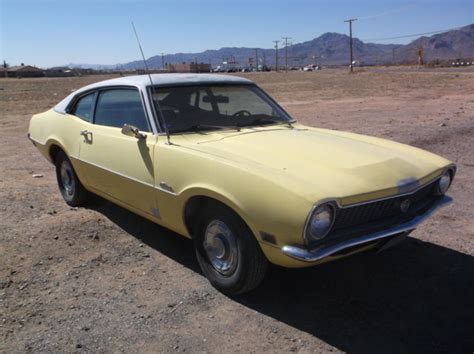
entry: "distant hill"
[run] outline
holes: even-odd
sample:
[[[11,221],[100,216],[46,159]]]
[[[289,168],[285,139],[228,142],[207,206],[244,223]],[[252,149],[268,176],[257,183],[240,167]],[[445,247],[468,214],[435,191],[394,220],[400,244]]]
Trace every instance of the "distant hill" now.
[[[406,45],[365,43],[357,38],[353,38],[354,59],[368,65],[388,63],[393,61],[401,63],[415,63],[417,59],[416,51],[423,47],[425,60],[430,61],[436,59],[450,59],[474,57],[474,23],[459,29],[446,32],[427,37],[421,37]],[[316,62],[323,65],[340,65],[349,63],[349,36],[336,33],[326,33],[312,40],[296,44],[288,48],[288,66],[302,66]],[[256,52],[255,48],[237,47],[226,47],[216,50],[208,50],[198,53],[180,53],[164,55],[164,63],[198,62],[210,63],[214,66],[219,65],[224,61],[234,61],[241,66],[246,66],[249,62],[249,58],[255,59]],[[275,66],[275,49],[267,49],[257,48],[259,64],[265,63],[269,66]],[[118,68],[122,70],[143,69],[143,62],[139,60],[124,64],[110,65],[94,65],[94,67],[111,68]],[[162,57],[158,55],[147,59],[148,67],[155,69],[162,68]],[[281,66],[285,65],[285,49],[280,47],[279,60]],[[81,67],[87,67],[84,63]]]
[[[350,38],[346,35],[335,33],[325,33],[319,37],[307,42],[300,43],[293,46],[292,49],[295,57],[301,58],[300,62],[306,64],[314,62],[313,55],[318,63],[327,64],[344,64],[349,62],[349,48]],[[382,60],[391,52],[393,48],[398,48],[398,45],[386,44],[388,45],[381,44],[365,43],[356,38],[353,38],[353,49],[354,59],[364,62],[368,64],[373,64]]]
[[[403,60],[401,61],[413,60],[416,56],[416,50],[423,47],[425,60],[429,61],[439,59],[439,60],[474,57],[474,23],[458,30],[450,31],[438,34],[428,37],[420,37],[407,45],[403,46],[396,50],[396,60]]]
[[[316,62],[325,65],[336,65],[348,63],[349,36],[343,34],[333,33],[326,33],[312,40],[296,44],[288,48],[288,66],[302,66]],[[255,48],[237,47],[225,47],[217,50],[208,50],[198,53],[185,53],[169,54],[164,57],[164,62],[172,63],[189,62],[210,63],[213,65],[219,65],[224,61],[234,61],[243,67],[249,63],[249,58],[255,61],[256,52]],[[396,48],[401,47],[398,45],[365,43],[354,37],[353,42],[354,58],[371,64],[388,57],[388,52],[391,55],[392,48]],[[266,49],[258,48],[257,53],[260,65],[264,63],[269,66],[274,66],[276,60],[275,53],[275,49]],[[154,56],[147,59],[147,63],[150,68],[162,68],[162,60],[161,56]],[[143,69],[143,61],[134,61],[120,66],[125,69]],[[285,65],[285,47],[279,47],[279,66]]]

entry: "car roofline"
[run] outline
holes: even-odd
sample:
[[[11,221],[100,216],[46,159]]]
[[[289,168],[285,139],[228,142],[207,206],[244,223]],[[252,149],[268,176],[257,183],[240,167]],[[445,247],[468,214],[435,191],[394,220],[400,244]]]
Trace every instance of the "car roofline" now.
[[[165,73],[164,74],[138,75],[121,77],[102,81],[85,86],[73,92],[55,106],[54,106],[53,110],[59,113],[66,114],[66,110],[72,100],[77,96],[86,92],[107,87],[133,86],[145,92],[150,84],[150,76],[154,86],[159,87],[171,84],[181,85],[196,84],[254,84],[254,82],[250,80],[236,76],[215,74],[173,74]]]

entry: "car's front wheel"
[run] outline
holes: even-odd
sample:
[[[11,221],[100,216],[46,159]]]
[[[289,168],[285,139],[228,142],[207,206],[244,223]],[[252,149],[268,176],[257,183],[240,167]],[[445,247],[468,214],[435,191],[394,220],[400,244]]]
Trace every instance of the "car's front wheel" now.
[[[211,205],[200,220],[198,232],[194,239],[196,248],[197,259],[204,274],[215,288],[226,294],[235,295],[247,292],[258,286],[263,279],[267,268],[267,261],[251,231],[240,217],[226,207],[219,205]]]
[[[63,197],[67,204],[74,207],[84,205],[90,198],[90,194],[82,185],[70,161],[64,152],[61,151],[57,154],[55,163],[56,167],[56,175],[59,189]]]

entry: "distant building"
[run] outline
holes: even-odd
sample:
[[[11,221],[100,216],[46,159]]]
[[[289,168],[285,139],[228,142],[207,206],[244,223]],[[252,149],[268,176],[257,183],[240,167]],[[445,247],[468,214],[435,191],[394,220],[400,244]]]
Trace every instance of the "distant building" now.
[[[44,70],[33,66],[28,65],[24,65],[22,64],[21,66],[17,66],[4,68],[0,68],[0,76],[3,77],[43,77],[44,75]]]
[[[52,67],[54,68],[50,68],[45,71],[45,76],[50,77],[68,77],[73,76],[76,74],[75,73],[71,68],[67,67]]]
[[[78,76],[87,75],[91,75],[97,73],[94,69],[90,68],[76,68],[72,70],[74,71],[74,73]]]
[[[167,67],[169,72],[174,73],[196,73],[207,72],[207,73],[211,71],[211,66],[210,64],[200,63],[180,63],[176,64],[168,64]]]

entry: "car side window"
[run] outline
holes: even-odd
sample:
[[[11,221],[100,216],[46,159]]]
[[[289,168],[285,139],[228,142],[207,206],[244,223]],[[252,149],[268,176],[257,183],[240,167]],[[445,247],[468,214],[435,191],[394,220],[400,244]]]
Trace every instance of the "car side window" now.
[[[135,126],[141,131],[149,132],[150,130],[146,116],[143,107],[141,97],[137,89],[108,89],[100,92],[94,117],[94,123],[100,125],[121,128],[126,124]]]
[[[74,108],[71,113],[76,116],[88,122],[92,121],[91,120],[94,101],[95,93],[91,93],[80,98],[77,102]]]

